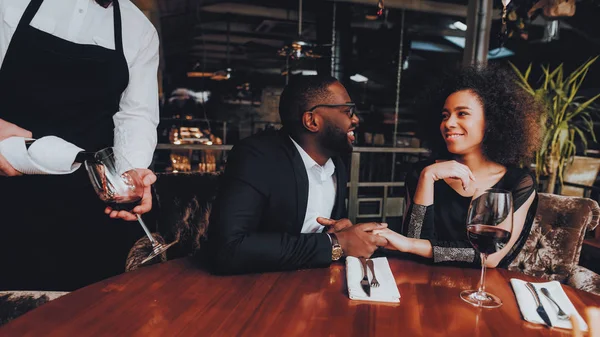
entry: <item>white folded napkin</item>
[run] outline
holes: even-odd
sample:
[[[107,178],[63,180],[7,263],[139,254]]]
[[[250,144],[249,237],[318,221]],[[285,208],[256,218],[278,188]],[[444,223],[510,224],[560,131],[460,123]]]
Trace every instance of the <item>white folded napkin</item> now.
[[[588,331],[587,325],[565,293],[561,285],[558,281],[531,283],[537,291],[538,295],[545,310],[548,315],[553,326],[568,329],[572,329],[572,325],[569,319],[565,320],[558,319],[557,315],[558,311],[557,307],[540,291],[542,287],[548,289],[552,298],[557,302],[565,313],[570,316],[575,314],[579,323],[581,330]],[[545,324],[542,319],[536,311],[537,307],[533,296],[530,291],[526,288],[526,281],[514,278],[510,279],[516,297],[518,305],[524,319],[530,323]]]
[[[372,259],[374,264],[375,274],[380,286],[376,288],[371,287],[371,297],[367,296],[360,284],[363,277],[363,272],[362,265],[359,259],[354,257],[347,257],[346,262],[347,282],[349,295],[350,299],[357,300],[398,303],[400,303],[400,294],[396,284],[395,279],[390,268],[387,258],[381,257]],[[371,282],[373,276],[369,268],[367,268],[369,282]]]
[[[37,174],[43,175],[48,174],[56,175],[69,174],[74,172],[80,167],[81,163],[74,163],[75,158],[79,152],[84,150],[58,137],[52,136],[47,136],[37,140],[30,145],[28,150],[25,144],[25,138],[21,137],[10,137],[0,142],[0,154],[18,171],[24,174],[30,175]]]

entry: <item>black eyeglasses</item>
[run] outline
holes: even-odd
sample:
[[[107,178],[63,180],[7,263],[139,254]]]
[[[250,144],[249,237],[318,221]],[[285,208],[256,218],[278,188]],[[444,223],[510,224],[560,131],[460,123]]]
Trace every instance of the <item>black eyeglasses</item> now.
[[[347,107],[350,108],[348,112],[346,112],[347,116],[351,118],[355,115],[356,105],[355,103],[345,103],[343,104],[322,104],[316,105],[309,109],[307,111],[311,113],[316,109],[320,107],[335,108],[343,107]]]

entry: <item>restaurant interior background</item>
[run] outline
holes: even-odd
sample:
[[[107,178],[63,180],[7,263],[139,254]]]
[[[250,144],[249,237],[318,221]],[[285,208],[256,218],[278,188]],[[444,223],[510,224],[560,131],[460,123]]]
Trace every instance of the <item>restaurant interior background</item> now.
[[[229,0],[136,0],[137,4],[156,26],[161,38],[161,62],[159,76],[161,87],[161,121],[159,127],[159,142],[152,168],[157,172],[185,173],[190,172],[212,174],[223,170],[227,152],[236,141],[264,129],[279,127],[278,98],[289,77],[327,73],[340,79],[356,103],[361,123],[354,152],[346,158],[350,175],[348,207],[350,220],[359,222],[373,220],[389,222],[391,227],[399,226],[403,213],[403,180],[408,164],[428,155],[416,136],[416,119],[411,108],[419,94],[439,74],[464,62],[464,52],[467,41],[468,0]],[[542,74],[541,66],[564,64],[566,73],[600,53],[600,1],[577,0],[575,15],[550,21],[541,14],[528,19],[527,12],[537,1],[531,0],[514,0],[508,4],[506,15],[506,33],[502,28],[502,1],[494,0],[489,28],[489,45],[488,62],[505,64],[511,62],[522,71],[532,64],[531,79],[538,79]],[[600,92],[600,65],[593,64],[579,93],[590,98]],[[599,157],[596,143],[590,141],[588,150],[580,156]],[[598,200],[596,188],[589,188],[584,192]]]

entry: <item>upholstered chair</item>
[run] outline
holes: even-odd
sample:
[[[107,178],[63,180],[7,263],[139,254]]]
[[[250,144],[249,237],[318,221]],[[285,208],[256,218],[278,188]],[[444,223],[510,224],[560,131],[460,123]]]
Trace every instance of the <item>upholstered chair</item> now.
[[[169,242],[178,241],[167,252],[143,265],[144,266],[162,262],[170,259],[192,255],[199,249],[204,239],[208,224],[211,207],[217,193],[219,174],[209,173],[166,173],[157,175],[157,180],[153,187],[153,210],[144,217],[155,239],[161,242]],[[144,236],[137,241],[130,251],[126,262],[125,271],[131,271],[137,269],[152,250],[148,238]]]
[[[508,269],[548,280],[555,280],[579,289],[600,295],[600,275],[578,265],[583,241],[587,231],[591,231],[597,226],[600,219],[600,208],[596,201],[585,198],[562,196],[551,194],[540,193],[537,212],[530,235],[521,252],[511,264]]]
[[[0,326],[15,318],[50,301],[66,294],[68,292],[45,291],[0,291]]]

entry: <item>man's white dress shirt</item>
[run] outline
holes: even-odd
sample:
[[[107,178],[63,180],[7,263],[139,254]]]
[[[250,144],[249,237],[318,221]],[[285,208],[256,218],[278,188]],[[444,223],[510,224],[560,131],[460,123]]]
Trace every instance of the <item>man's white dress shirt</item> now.
[[[330,218],[335,203],[336,195],[335,165],[330,158],[323,167],[312,159],[296,141],[290,137],[298,151],[306,168],[309,184],[308,202],[301,233],[320,233],[325,228],[316,221],[316,217],[321,217]]]
[[[154,27],[142,12],[128,0],[119,0],[121,12],[123,47],[129,70],[129,83],[122,95],[119,110],[113,117],[115,126],[114,135],[115,147],[123,152],[135,167],[144,168],[150,166],[157,141],[157,127],[159,119],[157,71],[159,62],[159,42],[157,33]],[[73,43],[98,45],[110,49],[115,49],[113,7],[103,8],[92,0],[45,0],[31,22],[33,27]],[[9,48],[9,44],[24,11],[29,4],[29,0],[0,0],[0,16],[2,20],[0,32],[0,63],[1,65]]]

